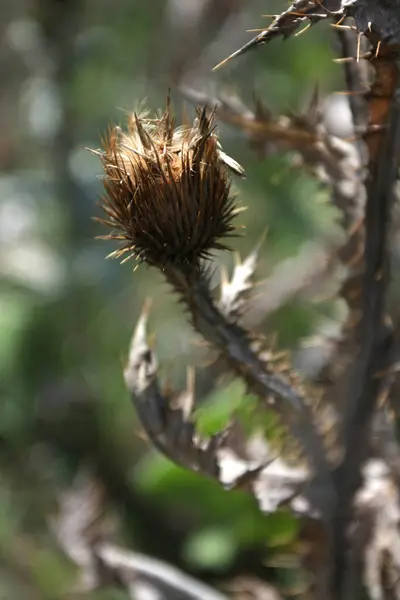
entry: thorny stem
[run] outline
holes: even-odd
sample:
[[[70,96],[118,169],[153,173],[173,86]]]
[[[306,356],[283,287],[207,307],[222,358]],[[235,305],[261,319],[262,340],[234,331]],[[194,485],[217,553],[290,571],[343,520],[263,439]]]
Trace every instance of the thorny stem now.
[[[352,505],[355,493],[361,482],[361,469],[369,450],[371,422],[382,385],[382,378],[376,375],[387,363],[391,339],[384,324],[385,304],[389,281],[388,233],[393,196],[393,185],[396,180],[400,150],[400,102],[395,96],[390,110],[385,137],[376,163],[372,162],[370,175],[367,181],[367,200],[365,216],[365,229],[366,235],[364,261],[365,271],[363,281],[363,311],[358,333],[360,350],[350,377],[343,434],[345,449],[344,459],[336,474],[337,503],[335,521],[333,589],[335,598],[348,598],[350,591],[353,595],[361,583],[361,575],[351,562],[349,551],[348,528],[352,514]]]
[[[249,390],[279,414],[293,436],[300,442],[315,476],[324,482],[324,498],[315,499],[315,503],[318,507],[323,518],[328,516],[331,511],[334,500],[333,486],[323,444],[313,424],[312,416],[301,394],[277,374],[268,373],[266,364],[251,347],[251,343],[245,330],[235,323],[229,322],[218,309],[211,296],[207,276],[201,268],[189,266],[185,267],[167,266],[164,271],[167,280],[178,292],[189,309],[193,325],[210,344],[217,348],[232,370],[246,382]]]
[[[344,62],[344,72],[346,83],[346,88],[349,92],[348,100],[353,122],[354,130],[359,132],[365,125],[366,118],[365,111],[365,101],[361,92],[366,83],[363,76],[363,70],[364,64],[361,62],[357,62],[356,59]],[[341,54],[343,58],[355,58],[357,53],[357,42],[355,38],[354,32],[346,29],[337,28],[337,35],[341,48]]]

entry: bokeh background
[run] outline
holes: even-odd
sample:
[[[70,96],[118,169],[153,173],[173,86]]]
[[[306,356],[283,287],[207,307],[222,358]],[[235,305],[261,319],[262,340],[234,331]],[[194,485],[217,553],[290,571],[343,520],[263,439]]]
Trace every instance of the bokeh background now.
[[[239,577],[259,577],[276,582],[289,594],[302,588],[292,551],[298,524],[283,512],[270,516],[260,515],[254,500],[243,492],[224,493],[215,483],[177,468],[152,450],[142,435],[121,374],[132,330],[147,296],[153,298],[150,328],[155,334],[161,377],[183,388],[188,364],[198,366],[198,399],[205,431],[216,429],[234,411],[252,404],[239,381],[207,381],[201,369],[207,356],[175,298],[158,274],[142,266],[134,274],[131,262],[123,266],[103,258],[115,247],[94,237],[105,232],[91,217],[100,214],[101,176],[100,161],[85,148],[97,148],[110,123],[124,125],[125,115],[145,103],[152,111],[163,107],[169,87],[178,119],[183,110],[194,111],[190,103],[184,104],[179,85],[212,95],[236,93],[251,108],[256,94],[275,114],[304,109],[318,82],[330,127],[343,136],[349,134],[349,116],[345,98],[334,93],[344,88],[341,66],[334,63],[336,38],[326,24],[285,42],[278,40],[212,73],[212,67],[250,38],[248,29],[261,27],[269,21],[261,14],[280,11],[287,6],[283,0],[69,0],[1,0],[0,19],[0,599],[58,599],[73,587],[78,572],[56,543],[49,524],[56,518],[60,497],[82,469],[88,469],[106,490],[104,510],[113,523],[112,536],[121,546],[162,559],[215,586],[224,587]],[[249,208],[237,218],[246,227],[244,236],[233,241],[235,249],[245,257],[266,230],[257,277],[271,282],[257,318],[258,331],[278,334],[279,346],[292,350],[300,358],[303,338],[333,327],[337,308],[324,294],[329,268],[326,251],[337,232],[335,211],[328,203],[329,192],[297,165],[291,154],[273,151],[256,153],[239,130],[220,124],[223,148],[246,168],[247,179],[234,182],[241,203]],[[90,598],[125,598],[125,592],[110,587],[91,594]],[[216,264],[233,265],[232,254],[216,255]]]

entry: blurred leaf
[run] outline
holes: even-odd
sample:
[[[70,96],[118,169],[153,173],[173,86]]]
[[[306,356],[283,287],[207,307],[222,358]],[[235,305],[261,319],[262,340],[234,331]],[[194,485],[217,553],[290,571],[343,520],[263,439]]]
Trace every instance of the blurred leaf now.
[[[296,540],[298,532],[298,521],[288,513],[281,511],[268,515],[258,514],[252,514],[248,512],[240,516],[234,524],[232,530],[242,546],[251,546],[255,544],[265,544],[269,547],[275,547],[286,546]]]
[[[310,335],[313,331],[314,322],[317,316],[316,312],[313,306],[297,300],[279,308],[273,315],[273,325],[279,333],[279,346],[285,348],[294,347],[300,338],[304,338]]]
[[[242,381],[238,380],[234,380],[231,384],[223,388],[218,388],[212,392],[196,411],[195,416],[198,430],[201,435],[209,436],[225,428],[233,414],[244,405],[254,405],[254,399],[246,395],[245,387]]]
[[[304,594],[309,588],[312,582],[311,575],[307,573],[302,569],[296,568],[284,568],[278,570],[279,589],[285,594],[292,596],[298,596]]]
[[[0,493],[0,548],[3,548],[7,551],[9,545],[17,534],[21,519],[21,515],[17,505],[14,504],[11,492],[7,487],[5,482],[1,480]]]
[[[103,589],[101,589],[90,595],[85,597],[86,600],[131,600],[131,595],[125,590],[110,586]]]
[[[71,575],[76,571],[58,553],[54,552],[49,549],[36,549],[36,552],[32,555],[31,570],[37,584],[40,588],[45,596],[51,598],[68,590],[68,583],[71,579]]]
[[[21,293],[15,293],[7,292],[0,295],[0,361],[3,376],[10,376],[13,370],[17,369],[18,363],[18,353],[23,340],[24,330],[28,324],[32,308],[32,302],[29,296]]]
[[[268,515],[267,519],[268,523],[267,528],[267,542],[269,546],[281,546],[289,544],[295,540],[298,534],[299,528],[299,521],[288,512],[281,510],[272,515]]]
[[[214,527],[205,529],[190,536],[185,544],[183,548],[183,555],[185,559],[190,565],[198,568],[218,570],[225,570],[231,566],[235,558],[238,548],[237,542],[230,532],[229,528],[222,528]]]

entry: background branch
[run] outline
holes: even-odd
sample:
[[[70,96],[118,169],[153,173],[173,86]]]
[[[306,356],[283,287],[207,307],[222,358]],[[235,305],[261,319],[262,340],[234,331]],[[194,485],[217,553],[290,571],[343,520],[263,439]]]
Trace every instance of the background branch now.
[[[396,99],[393,99],[383,145],[375,165],[372,156],[370,166],[371,170],[367,183],[367,198],[365,224],[366,237],[365,244],[363,288],[363,312],[358,330],[359,352],[350,376],[343,426],[345,453],[342,464],[337,473],[336,485],[338,490],[338,503],[335,530],[336,534],[335,553],[334,588],[340,598],[340,589],[356,590],[360,582],[360,574],[358,583],[352,579],[356,574],[346,572],[346,559],[348,552],[347,530],[352,510],[351,505],[356,489],[360,486],[361,466],[368,456],[372,420],[382,385],[382,380],[378,374],[388,366],[391,347],[391,337],[384,323],[389,277],[388,237],[391,211],[400,150],[400,108]]]

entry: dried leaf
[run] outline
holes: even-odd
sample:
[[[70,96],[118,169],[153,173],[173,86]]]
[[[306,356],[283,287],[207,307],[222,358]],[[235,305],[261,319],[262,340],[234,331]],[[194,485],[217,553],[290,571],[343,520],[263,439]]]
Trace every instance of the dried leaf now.
[[[251,254],[246,258],[244,262],[241,262],[240,257],[236,255],[235,265],[231,280],[229,280],[225,271],[222,272],[221,283],[221,288],[219,304],[222,313],[229,319],[236,319],[240,317],[247,298],[248,293],[253,287],[253,278],[257,266],[260,247],[259,243]]]

